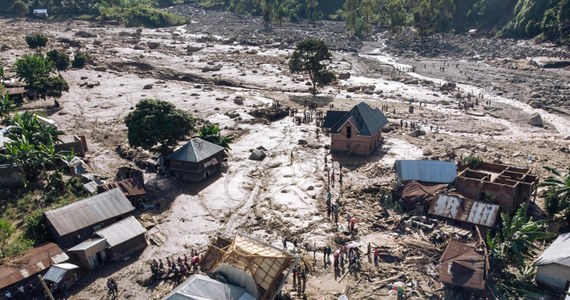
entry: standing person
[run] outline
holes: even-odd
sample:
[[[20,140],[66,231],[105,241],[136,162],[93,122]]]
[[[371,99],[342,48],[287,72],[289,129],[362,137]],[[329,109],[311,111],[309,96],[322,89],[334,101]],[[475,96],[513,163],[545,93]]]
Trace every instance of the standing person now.
[[[335,181],[335,177],[334,168],[331,172],[331,180],[332,186],[334,189]]]
[[[283,245],[283,249],[285,249],[286,251],[287,247],[287,241],[286,237],[283,237],[282,243]]]
[[[294,158],[293,151],[293,149],[290,154],[290,163],[292,166]]]
[[[324,247],[323,248],[323,263],[325,268],[326,268],[328,264],[327,259],[328,248],[327,250],[328,245]]]
[[[375,267],[378,267],[379,252],[377,248],[374,251],[374,261]]]
[[[338,208],[335,204],[333,207],[333,211],[335,224],[338,224],[338,220],[339,216]]]
[[[300,277],[302,284],[301,292],[304,293],[306,293],[305,292],[307,277],[308,270],[306,266],[304,266],[301,271],[300,276]]]
[[[372,262],[371,253],[372,255],[371,250],[371,243],[369,242],[367,246],[367,255],[369,263],[370,263]]]
[[[292,271],[293,281],[293,289],[296,289],[297,285],[297,266],[294,266]]]

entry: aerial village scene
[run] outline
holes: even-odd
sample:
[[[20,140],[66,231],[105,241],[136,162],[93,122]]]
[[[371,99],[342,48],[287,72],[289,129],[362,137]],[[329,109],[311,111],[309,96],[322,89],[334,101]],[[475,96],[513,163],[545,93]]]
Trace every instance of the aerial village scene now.
[[[570,299],[570,0],[259,0],[91,0],[57,1],[0,0],[0,299],[209,299],[213,300],[340,299]]]

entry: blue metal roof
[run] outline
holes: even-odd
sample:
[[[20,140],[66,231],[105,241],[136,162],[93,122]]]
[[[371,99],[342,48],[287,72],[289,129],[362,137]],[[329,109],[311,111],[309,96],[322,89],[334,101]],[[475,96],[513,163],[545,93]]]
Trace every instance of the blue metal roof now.
[[[168,160],[174,160],[190,162],[200,162],[219,153],[224,151],[224,148],[220,146],[207,141],[203,140],[199,138],[192,138],[188,143],[174,151],[174,152],[167,157]]]
[[[457,175],[457,170],[455,164],[452,162],[432,160],[396,160],[395,165],[396,173],[399,180],[404,181],[415,180],[420,182],[433,183],[444,183],[449,184],[454,182]]]

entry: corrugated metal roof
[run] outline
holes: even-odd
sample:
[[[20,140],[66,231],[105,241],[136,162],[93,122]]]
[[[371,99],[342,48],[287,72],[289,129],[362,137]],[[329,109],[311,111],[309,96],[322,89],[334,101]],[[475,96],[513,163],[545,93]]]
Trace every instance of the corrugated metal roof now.
[[[429,212],[430,214],[443,217],[488,227],[493,227],[499,212],[500,205],[481,202],[468,199],[463,199],[456,196],[445,194],[440,194],[430,207]]]
[[[417,181],[431,183],[444,183],[449,184],[454,182],[457,175],[457,168],[453,162],[432,160],[396,160],[395,166],[397,177],[402,181],[416,180]]]
[[[192,138],[188,143],[174,151],[174,152],[167,157],[168,160],[174,160],[190,162],[200,162],[225,150],[220,146],[207,141],[203,140],[199,138]]]
[[[129,178],[124,180],[107,183],[97,187],[102,191],[107,191],[116,188],[120,188],[127,197],[132,197],[141,196],[146,194],[146,190],[142,182],[141,178]]]
[[[347,114],[350,112],[348,111],[335,111],[329,110],[327,112],[323,122],[323,128],[330,129],[340,120]]]
[[[95,234],[101,237],[106,239],[108,247],[113,247],[123,243],[146,232],[146,230],[140,223],[137,219],[132,216],[127,218],[105,228],[96,232]]]
[[[90,249],[91,247],[95,247],[101,243],[104,243],[106,240],[103,238],[97,238],[91,240],[85,241],[67,250],[68,252],[79,251],[84,251]]]
[[[23,254],[12,259],[3,261],[0,267],[0,289],[9,286],[38,273],[46,269],[55,264],[61,263],[70,259],[56,243],[47,243],[47,244],[25,251]]]
[[[135,209],[120,189],[117,188],[94,196],[45,213],[47,219],[53,226],[60,236],[65,235],[96,224],[101,222],[132,211]]]
[[[370,136],[377,132],[388,123],[388,120],[384,114],[377,108],[373,109],[368,104],[361,102],[355,106],[348,112],[338,119],[336,123],[330,127],[330,131],[334,133],[338,132],[341,127],[352,117],[358,127],[359,135]],[[340,114],[334,113],[330,115],[328,122],[325,117],[325,123],[328,125],[333,122],[332,118],[338,118]]]
[[[546,249],[534,263],[535,266],[545,265],[554,263],[570,267],[570,233],[566,233],[564,234],[560,234],[556,240]]]
[[[486,265],[486,259],[484,254],[476,250],[475,246],[465,244],[454,241],[450,241],[441,258],[441,265],[439,275],[440,281],[458,286],[483,290],[486,288],[486,275],[488,268]]]
[[[217,300],[221,299],[230,300],[253,300],[257,299],[247,292],[244,288],[233,285],[220,282],[205,275],[198,274],[191,276],[184,282],[173,290],[173,291],[163,298],[163,300],[189,300],[193,299],[212,300]]]

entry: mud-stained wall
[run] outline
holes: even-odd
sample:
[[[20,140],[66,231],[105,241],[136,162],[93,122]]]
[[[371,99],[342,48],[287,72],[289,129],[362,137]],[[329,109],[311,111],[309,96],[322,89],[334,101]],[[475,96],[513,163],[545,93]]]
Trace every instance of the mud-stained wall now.
[[[350,152],[355,154],[364,155],[369,155],[376,150],[376,149],[381,143],[381,130],[371,136],[363,136],[358,134],[357,128],[353,123],[348,122],[340,128],[338,134],[331,134],[331,151],[337,151]],[[351,131],[350,137],[347,137],[348,126]]]

